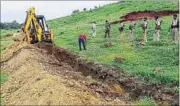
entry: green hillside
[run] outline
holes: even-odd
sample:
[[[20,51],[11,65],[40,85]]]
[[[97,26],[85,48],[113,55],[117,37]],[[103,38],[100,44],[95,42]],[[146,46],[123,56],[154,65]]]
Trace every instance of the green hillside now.
[[[103,64],[107,66],[112,65],[122,69],[130,74],[134,75],[151,83],[158,84],[164,84],[168,86],[170,84],[174,84],[178,87],[178,45],[172,44],[172,37],[170,36],[170,32],[168,32],[169,26],[171,22],[172,16],[162,17],[163,22],[162,25],[162,30],[160,33],[160,42],[153,42],[154,30],[154,20],[149,20],[148,35],[148,42],[146,43],[144,48],[140,48],[137,41],[131,44],[128,40],[129,36],[129,32],[128,27],[129,22],[125,22],[125,35],[123,39],[120,39],[119,36],[118,24],[112,25],[111,30],[111,38],[104,39],[104,26],[105,20],[109,20],[111,22],[119,20],[119,17],[124,15],[130,12],[142,10],[178,10],[178,2],[172,1],[173,2],[168,1],[164,1],[160,2],[156,1],[136,1],[132,2],[128,1],[126,2],[120,2],[111,4],[98,8],[94,9],[91,11],[87,11],[78,13],[71,16],[68,16],[48,21],[49,27],[54,30],[55,40],[55,45],[62,47],[67,48],[72,51],[79,53],[79,55],[92,61]],[[77,40],[80,33],[85,33],[88,35],[87,46],[87,51],[79,51]],[[142,35],[142,29],[138,26],[143,21],[136,21],[137,23],[135,33],[135,39],[139,39]],[[91,33],[91,22],[96,21],[97,25],[97,37],[93,38]],[[113,59],[117,56],[123,56],[126,60],[122,63],[115,63]],[[107,48],[102,45],[107,41],[111,41],[113,44],[113,46]],[[154,70],[158,67],[162,68],[163,72],[157,72]]]
[[[6,37],[7,34],[12,34],[18,31],[18,29],[16,30],[17,29],[13,29],[7,30],[1,29],[0,33],[1,45],[1,49],[0,50],[1,52],[7,48],[13,41],[13,39],[9,37]]]

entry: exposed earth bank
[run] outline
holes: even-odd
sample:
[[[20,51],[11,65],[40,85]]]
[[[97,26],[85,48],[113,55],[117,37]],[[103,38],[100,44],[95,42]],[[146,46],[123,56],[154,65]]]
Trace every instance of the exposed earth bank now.
[[[127,100],[122,97],[124,96],[114,96],[117,94],[110,87],[95,80],[90,76],[83,76],[81,72],[77,72],[68,64],[64,62],[59,62],[54,55],[47,54],[45,50],[37,48],[37,46],[29,44],[25,42],[16,42],[13,44],[2,53],[1,67],[2,71],[0,72],[7,72],[8,76],[5,82],[1,86],[1,90],[2,104],[5,105],[74,105],[72,104],[81,105],[106,105],[110,104],[119,105],[132,104]]]

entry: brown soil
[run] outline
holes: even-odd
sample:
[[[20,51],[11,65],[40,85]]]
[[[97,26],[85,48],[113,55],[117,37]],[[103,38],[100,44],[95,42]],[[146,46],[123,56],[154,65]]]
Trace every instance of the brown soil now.
[[[116,56],[118,57],[115,57],[114,61],[117,62],[121,63],[126,60],[125,58],[121,56]]]
[[[4,104],[67,104],[80,104],[84,105],[89,104],[114,104],[118,105],[126,104],[130,104],[125,97],[127,94],[131,100],[136,100],[143,96],[153,97],[158,103],[162,104],[166,103],[173,104],[178,104],[178,93],[165,89],[165,86],[161,85],[153,85],[143,81],[133,76],[129,75],[122,70],[119,70],[113,67],[105,67],[101,65],[83,59],[76,54],[68,51],[68,50],[44,43],[39,43],[32,45],[25,43],[15,43],[6,50],[3,54],[3,62],[1,62],[2,66],[2,70],[8,73],[8,79],[3,83],[1,88]],[[18,47],[13,48],[15,44]]]
[[[107,47],[108,47],[112,46],[112,42],[104,42],[104,46]]]
[[[105,84],[102,83],[95,80],[90,76],[84,76],[81,72],[76,70],[69,64],[65,62],[57,60],[57,56],[51,55],[50,49],[51,45],[46,45],[48,52],[44,49],[40,49],[37,47],[45,47],[40,45],[38,46],[32,45],[25,42],[16,42],[5,50],[2,54],[1,66],[2,72],[6,72],[8,75],[7,79],[1,86],[1,90],[2,104],[5,105],[75,105],[73,104],[80,105],[108,105],[112,104],[116,105],[120,105],[131,104],[126,100],[125,100],[123,96],[116,96],[118,95],[114,90],[114,89]],[[117,90],[121,89],[116,87]]]
[[[132,21],[140,20],[146,17],[146,18],[150,19],[154,19],[155,16],[159,16],[160,17],[164,16],[168,16],[176,14],[179,14],[179,11],[171,11],[167,10],[169,11],[137,11],[129,13],[124,16],[121,17],[121,21],[121,22]],[[116,24],[120,22],[120,21],[116,21],[114,22],[110,23],[112,24]]]
[[[15,33],[13,35],[13,40],[16,41],[23,41],[24,38],[25,40],[25,35],[23,31]]]

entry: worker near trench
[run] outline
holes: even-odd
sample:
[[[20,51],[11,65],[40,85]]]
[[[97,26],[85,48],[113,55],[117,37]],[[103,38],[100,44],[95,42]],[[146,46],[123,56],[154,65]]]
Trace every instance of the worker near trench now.
[[[132,20],[129,26],[130,34],[130,42],[133,42],[134,40],[134,31],[136,23],[133,23]]]
[[[179,30],[178,32],[179,26],[179,21],[177,17],[177,15],[173,15],[173,19],[171,24],[172,34],[172,39],[175,44],[178,44],[179,40]]]
[[[155,28],[154,41],[159,41],[160,35],[160,33],[162,21],[157,15],[155,18]]]
[[[144,21],[142,25],[143,35],[143,41],[146,42],[147,42],[147,35],[148,23],[147,18],[144,18]]]
[[[105,34],[104,38],[108,37],[107,36],[107,34],[110,39],[110,29],[111,27],[109,22],[107,21],[109,20],[106,20],[105,27]]]
[[[79,46],[79,50],[81,51],[82,50],[81,46],[83,45],[83,49],[86,50],[86,44],[87,36],[84,34],[80,34],[78,38]]]

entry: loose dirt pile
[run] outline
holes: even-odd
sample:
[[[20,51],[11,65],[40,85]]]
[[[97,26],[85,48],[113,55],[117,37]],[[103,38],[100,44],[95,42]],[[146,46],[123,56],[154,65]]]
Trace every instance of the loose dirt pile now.
[[[149,19],[154,19],[155,16],[159,16],[160,17],[164,16],[168,16],[176,14],[179,14],[179,11],[134,11],[136,12],[132,12],[127,14],[126,15],[121,17],[121,21],[121,22],[132,21],[140,20],[145,18],[145,17]],[[112,24],[116,24],[120,22],[120,21],[116,21],[114,22],[110,23]]]
[[[107,47],[108,47],[112,46],[112,42],[104,42],[104,46]]]
[[[91,76],[86,76],[88,77],[83,76],[81,72],[77,71],[70,65],[62,61],[58,61],[54,55],[50,55],[49,53],[42,49],[40,49],[33,45],[28,44],[25,42],[17,42],[12,45],[6,50],[2,53],[3,61],[1,61],[1,66],[2,72],[8,73],[8,77],[6,81],[1,85],[1,90],[2,104],[5,105],[74,105],[72,104],[81,105],[106,105],[111,104],[118,105],[129,104],[123,97],[119,96],[114,96],[118,94],[112,90],[110,87],[106,85],[94,80]]]
[[[22,30],[21,32],[14,33],[13,36],[13,40],[16,41],[23,41],[25,38],[25,34]]]

